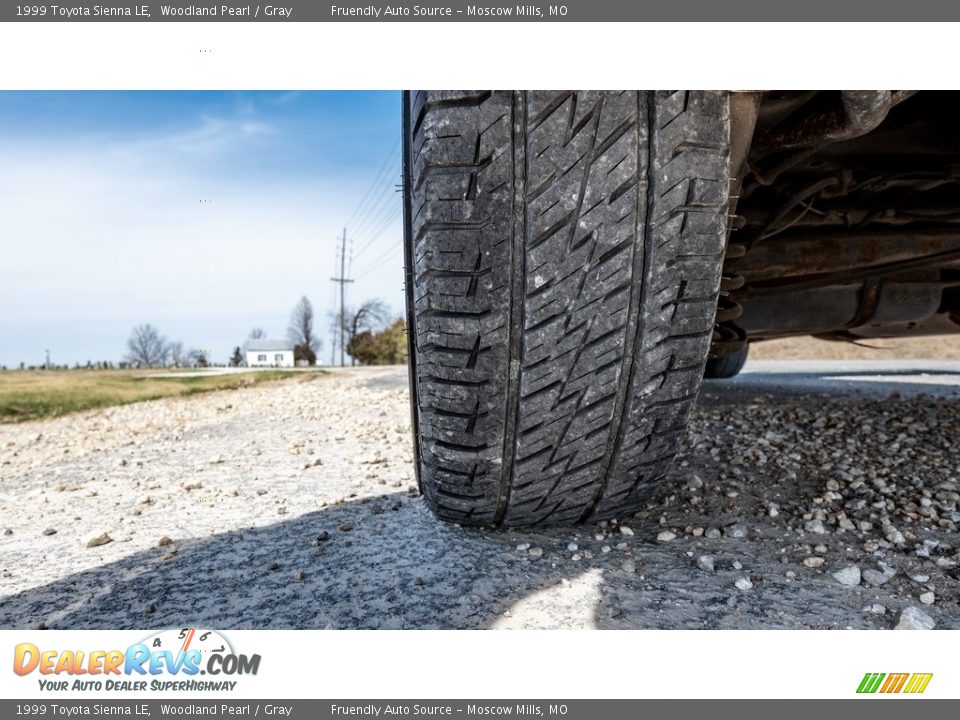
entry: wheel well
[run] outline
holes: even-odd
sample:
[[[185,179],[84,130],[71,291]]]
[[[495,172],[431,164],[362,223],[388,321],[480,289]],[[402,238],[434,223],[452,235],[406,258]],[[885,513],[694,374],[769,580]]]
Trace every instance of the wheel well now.
[[[726,325],[751,339],[806,334],[839,338],[960,332],[960,140],[955,123],[960,113],[960,93],[895,91],[793,91],[735,94],[731,98],[731,142],[735,180],[732,186],[731,234],[725,270]]]

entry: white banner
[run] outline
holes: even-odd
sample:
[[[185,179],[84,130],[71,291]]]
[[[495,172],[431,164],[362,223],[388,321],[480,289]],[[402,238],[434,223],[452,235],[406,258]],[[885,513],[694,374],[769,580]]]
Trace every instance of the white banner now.
[[[802,698],[909,697],[960,698],[960,684],[951,634],[944,632],[840,631],[508,631],[214,631],[201,628],[177,628],[164,631],[0,631],[0,651],[3,655],[0,691],[4,699],[113,697],[226,698],[509,698],[645,699],[652,698]],[[907,674],[899,693],[856,693],[867,673]],[[922,693],[904,693],[911,675],[932,673]],[[102,672],[109,665],[117,672]],[[35,663],[31,653],[42,655]]]

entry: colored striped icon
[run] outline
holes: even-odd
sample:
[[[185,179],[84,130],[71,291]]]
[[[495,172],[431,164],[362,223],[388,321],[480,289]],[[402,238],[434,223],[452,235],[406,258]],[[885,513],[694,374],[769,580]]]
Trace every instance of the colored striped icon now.
[[[860,694],[871,694],[875,693],[888,694],[900,693],[915,694],[923,693],[933,676],[933,673],[871,673],[867,672],[864,676],[856,692]]]

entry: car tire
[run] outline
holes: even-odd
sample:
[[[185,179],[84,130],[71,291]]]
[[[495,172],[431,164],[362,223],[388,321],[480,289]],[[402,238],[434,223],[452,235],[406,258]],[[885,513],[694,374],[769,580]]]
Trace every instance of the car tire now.
[[[418,483],[429,507],[442,519],[468,525],[519,526],[570,524],[620,517],[636,512],[663,478],[682,438],[702,380],[713,330],[725,243],[729,177],[728,97],[722,92],[565,92],[413,91],[403,94],[406,286],[413,416]]]
[[[735,377],[743,368],[748,357],[749,345],[745,343],[734,352],[718,357],[709,357],[706,364],[704,374],[704,379],[727,379]]]

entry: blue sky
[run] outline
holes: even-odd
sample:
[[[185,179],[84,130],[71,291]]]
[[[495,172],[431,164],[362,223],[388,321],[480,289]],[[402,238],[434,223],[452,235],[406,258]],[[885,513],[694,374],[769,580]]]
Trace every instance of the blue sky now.
[[[55,364],[121,359],[131,327],[149,321],[171,340],[211,351],[213,361],[223,362],[254,326],[262,326],[270,337],[284,337],[290,310],[302,294],[313,302],[325,345],[322,356],[329,360],[326,313],[333,307],[336,243],[345,224],[353,253],[348,303],[374,297],[384,299],[399,315],[402,310],[402,233],[399,184],[400,93],[389,92],[0,92],[0,365],[41,364],[48,348]]]

